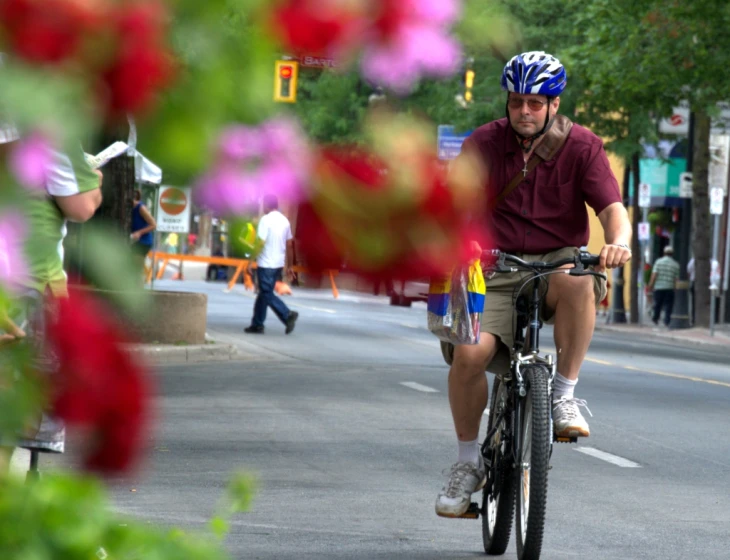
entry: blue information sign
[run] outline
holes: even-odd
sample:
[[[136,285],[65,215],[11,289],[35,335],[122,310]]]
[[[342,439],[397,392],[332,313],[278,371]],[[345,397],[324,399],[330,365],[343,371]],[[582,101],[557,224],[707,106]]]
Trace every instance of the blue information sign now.
[[[451,160],[455,158],[459,155],[464,140],[470,135],[471,131],[458,134],[454,133],[454,127],[449,125],[438,125],[438,158],[442,160]]]

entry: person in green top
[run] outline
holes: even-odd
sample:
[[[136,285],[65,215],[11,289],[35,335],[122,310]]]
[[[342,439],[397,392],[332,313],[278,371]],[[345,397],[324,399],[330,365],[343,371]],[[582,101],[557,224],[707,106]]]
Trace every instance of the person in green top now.
[[[9,318],[17,329],[12,330],[6,329],[6,339],[9,335],[19,339],[25,338],[34,350],[35,369],[47,375],[52,375],[56,368],[54,356],[47,347],[43,338],[45,310],[52,306],[54,299],[68,296],[66,273],[63,268],[63,241],[66,234],[66,221],[85,222],[93,216],[102,201],[101,188],[102,175],[100,171],[92,169],[86,161],[80,145],[66,153],[52,152],[52,162],[47,171],[44,191],[26,191],[28,198],[23,208],[23,216],[26,222],[27,232],[25,254],[28,276],[20,281],[20,295],[13,304],[16,312]],[[65,431],[62,424],[44,413],[38,426],[21,435],[12,445],[38,451],[59,453],[64,451]],[[7,135],[4,149],[12,149],[12,143],[18,138]],[[12,450],[11,444],[5,444],[5,463]],[[0,452],[0,465],[4,462]]]
[[[29,235],[26,248],[26,258],[30,274],[26,285],[42,294],[49,294],[55,297],[63,297],[67,295],[67,278],[63,266],[63,240],[66,234],[66,221],[84,222],[91,218],[101,203],[101,171],[93,170],[86,162],[80,145],[66,154],[58,152],[53,152],[53,163],[49,169],[46,184],[46,192],[40,197],[33,197],[27,206],[26,216]]]
[[[675,288],[680,275],[680,264],[672,257],[674,250],[670,245],[664,248],[664,256],[660,258],[655,262],[647,289],[649,291],[653,289],[654,307],[652,321],[657,326],[663,307],[665,310],[665,315],[664,322],[665,326],[669,327],[673,308]]]

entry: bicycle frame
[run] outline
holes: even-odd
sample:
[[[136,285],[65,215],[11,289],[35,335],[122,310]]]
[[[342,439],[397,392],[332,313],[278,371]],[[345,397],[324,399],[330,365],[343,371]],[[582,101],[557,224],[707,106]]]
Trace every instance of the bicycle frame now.
[[[511,438],[510,448],[515,466],[522,453],[519,428],[522,422],[519,400],[525,397],[527,393],[523,377],[520,370],[522,365],[539,363],[545,365],[550,373],[550,389],[556,372],[556,365],[552,355],[547,355],[542,358],[539,354],[539,333],[542,327],[542,322],[540,318],[540,279],[537,275],[532,281],[531,296],[527,309],[523,311],[516,309],[518,316],[514,336],[510,374],[502,379],[510,398],[510,405],[496,417],[491,429],[485,438],[482,447],[482,455],[485,456],[486,447],[491,441],[505,416],[509,416],[510,420],[509,430]],[[525,329],[529,330],[527,341],[524,334]],[[527,342],[526,353],[522,353]]]

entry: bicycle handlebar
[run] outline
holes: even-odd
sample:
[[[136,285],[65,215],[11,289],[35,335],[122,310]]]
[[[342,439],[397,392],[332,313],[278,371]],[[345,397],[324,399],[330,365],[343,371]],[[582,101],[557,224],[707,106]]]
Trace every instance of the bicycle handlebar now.
[[[481,258],[484,271],[504,273],[511,272],[516,272],[522,269],[526,269],[537,272],[542,272],[555,270],[572,263],[575,267],[566,273],[573,275],[585,275],[587,274],[601,276],[605,278],[604,274],[585,269],[586,266],[598,265],[600,261],[600,257],[586,252],[580,252],[576,255],[552,262],[534,261],[531,262],[525,261],[516,256],[496,250],[487,250],[482,252]],[[505,263],[510,263],[516,265],[516,267],[507,266]]]

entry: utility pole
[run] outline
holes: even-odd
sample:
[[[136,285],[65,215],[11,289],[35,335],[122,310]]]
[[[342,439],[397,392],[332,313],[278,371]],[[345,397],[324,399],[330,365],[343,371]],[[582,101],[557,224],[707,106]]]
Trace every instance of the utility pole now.
[[[67,260],[63,266],[69,270],[69,282],[78,283],[83,280],[82,274],[86,266],[85,257],[86,236],[92,235],[93,225],[110,225],[128,239],[131,232],[131,215],[133,195],[135,184],[135,158],[124,154],[111,159],[100,169],[103,174],[103,179],[101,189],[103,198],[102,203],[91,220],[83,224],[68,223],[69,236],[65,244],[68,250],[66,254]],[[127,141],[126,128],[121,126],[112,132],[103,136],[100,142],[103,149],[118,140]]]
[[[611,322],[617,324],[623,324],[627,322],[624,295],[624,266],[615,270],[613,280],[613,292],[611,316]],[[623,202],[626,207],[630,206],[629,195],[629,187],[631,168],[630,164],[627,160],[624,171],[623,184]]]
[[[689,281],[687,270],[687,266],[690,259],[690,248],[692,240],[692,198],[684,198],[682,204],[679,237],[679,246],[674,253],[679,256],[680,276],[675,295],[674,308],[669,328],[678,329],[690,328]],[[693,111],[690,111],[686,172],[691,173],[693,169],[693,164],[695,116]]]
[[[643,297],[638,288],[638,283],[641,257],[640,253],[641,249],[638,237],[638,231],[640,219],[640,214],[638,201],[639,197],[640,173],[639,163],[640,159],[639,151],[632,155],[631,164],[631,170],[634,180],[634,190],[632,200],[632,228],[633,232],[631,245],[632,257],[630,264],[630,289],[631,299],[630,318],[632,324],[638,324],[640,319],[639,314],[639,298]]]

